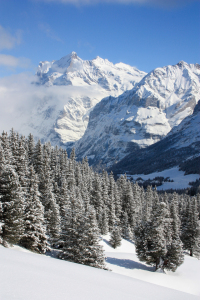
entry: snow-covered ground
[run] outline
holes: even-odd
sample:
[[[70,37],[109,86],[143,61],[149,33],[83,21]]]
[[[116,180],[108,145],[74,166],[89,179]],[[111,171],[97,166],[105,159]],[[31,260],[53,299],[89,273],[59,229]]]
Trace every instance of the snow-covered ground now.
[[[184,171],[180,171],[179,168],[180,167],[173,167],[175,168],[168,169],[161,172],[157,172],[145,175],[143,174],[131,175],[127,175],[128,179],[133,178],[133,180],[135,180],[140,177],[144,180],[153,179],[156,177],[164,177],[164,178],[168,177],[174,182],[164,182],[163,185],[157,187],[157,190],[177,189],[182,189],[190,187],[189,182],[191,182],[195,181],[200,178],[200,175],[196,174],[184,175]]]
[[[105,236],[101,242],[104,246],[107,258],[107,266],[112,272],[93,268],[52,258],[44,255],[35,254],[22,248],[16,247],[9,249],[0,246],[0,300],[11,300],[15,299],[20,300],[52,300],[57,299],[77,300],[81,299],[94,300],[128,299],[141,300],[168,300],[172,299],[181,300],[187,300],[200,299],[200,289],[199,285],[200,271],[200,260],[186,256],[184,264],[174,273],[168,272],[165,274],[153,272],[153,269],[138,261],[135,252],[133,243],[123,240],[122,245],[115,250],[109,246],[108,241],[109,237]]]
[[[173,289],[181,291],[186,293],[200,296],[200,287],[199,283],[200,273],[200,261],[196,258],[190,257],[189,255],[185,255],[185,259],[183,264],[178,268],[177,268],[176,272],[166,271],[163,273],[155,272],[154,267],[148,266],[144,263],[140,262],[136,255],[134,243],[124,240],[122,241],[122,245],[114,250],[109,244],[109,237],[108,235],[103,238],[102,243],[106,252],[107,262],[107,267],[115,273],[128,276],[132,278],[141,280],[150,283]],[[188,300],[191,298],[188,296]]]

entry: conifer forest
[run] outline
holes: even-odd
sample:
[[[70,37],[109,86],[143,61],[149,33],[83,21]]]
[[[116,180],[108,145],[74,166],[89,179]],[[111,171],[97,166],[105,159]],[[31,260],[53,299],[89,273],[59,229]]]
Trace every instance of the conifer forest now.
[[[105,257],[103,249],[100,243],[101,236],[110,233],[110,245],[114,248],[119,246],[122,238],[130,240],[135,244],[137,256],[142,261],[158,269],[165,269],[174,271],[183,263],[185,250],[192,256],[200,256],[200,194],[190,196],[186,194],[168,193],[158,193],[156,189],[149,186],[145,189],[137,184],[131,183],[124,175],[115,180],[112,171],[109,175],[106,171],[98,173],[90,167],[86,157],[80,162],[76,161],[76,156],[73,148],[69,158],[65,149],[52,147],[50,143],[42,145],[40,141],[35,142],[32,133],[27,138],[20,136],[12,129],[9,134],[3,132],[0,138],[0,243],[6,246],[16,244],[38,253],[44,253],[55,250],[59,259],[105,269]]]

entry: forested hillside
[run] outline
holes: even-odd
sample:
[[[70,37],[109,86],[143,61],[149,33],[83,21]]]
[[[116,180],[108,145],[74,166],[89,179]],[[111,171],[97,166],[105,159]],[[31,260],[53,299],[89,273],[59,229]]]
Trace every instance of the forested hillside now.
[[[50,143],[42,145],[40,139],[35,145],[34,138],[31,134],[27,138],[19,135],[12,129],[10,134],[3,132],[0,138],[0,242],[5,246],[17,244],[36,252],[43,253],[57,249],[58,258],[99,268],[105,268],[103,248],[99,245],[100,236],[111,232],[110,244],[115,248],[119,245],[122,237],[130,240],[134,240],[137,254],[140,260],[161,269],[165,268],[174,271],[184,261],[183,250],[188,250],[191,256],[198,256],[200,252],[200,231],[199,227],[200,195],[191,197],[187,195],[169,194],[159,194],[149,186],[146,190],[127,180],[126,176],[121,176],[116,182],[111,171],[110,175],[105,171],[97,173],[89,166],[86,158],[81,162],[77,162],[74,149],[69,158],[66,151],[57,147],[53,148]]]

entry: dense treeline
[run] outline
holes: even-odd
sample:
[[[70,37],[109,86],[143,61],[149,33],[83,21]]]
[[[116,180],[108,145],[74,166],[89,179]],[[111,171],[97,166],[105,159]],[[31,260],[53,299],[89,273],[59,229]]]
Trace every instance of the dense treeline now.
[[[51,147],[50,142],[42,146],[40,139],[35,145],[33,136],[30,134],[27,139],[11,130],[8,136],[4,131],[0,137],[0,241],[4,246],[17,244],[39,253],[44,253],[54,248],[59,249],[59,258],[99,268],[105,268],[105,260],[103,250],[99,243],[101,235],[111,233],[110,243],[114,248],[120,245],[122,237],[134,241],[139,259],[158,268],[164,268],[175,271],[178,266],[183,262],[183,249],[188,250],[191,256],[200,254],[200,228],[199,224],[200,204],[200,194],[190,198],[188,195],[168,194],[159,194],[149,186],[145,190],[137,184],[133,184],[123,175],[115,182],[113,175],[106,172],[97,173],[90,167],[86,158],[81,162],[76,162],[75,153],[73,149],[69,158],[65,150]]]

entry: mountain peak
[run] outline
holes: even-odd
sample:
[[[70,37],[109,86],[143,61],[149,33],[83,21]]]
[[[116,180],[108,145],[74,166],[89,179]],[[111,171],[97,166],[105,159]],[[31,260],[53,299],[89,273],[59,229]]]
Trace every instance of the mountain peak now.
[[[80,60],[81,59],[77,56],[76,52],[71,52],[71,53],[54,62],[54,64],[61,68],[65,68],[69,67],[70,63],[74,60],[78,60],[76,59]]]
[[[181,60],[178,64],[177,62],[177,66],[182,67],[184,67],[188,65],[186,62],[182,61]]]
[[[72,51],[69,55],[66,56],[69,56],[73,59],[77,59],[78,57],[76,52]]]

